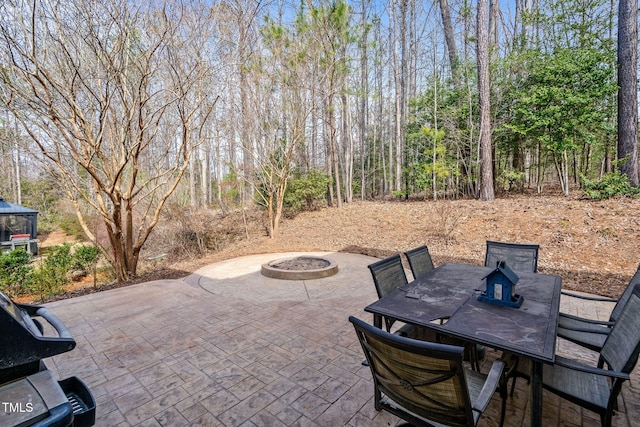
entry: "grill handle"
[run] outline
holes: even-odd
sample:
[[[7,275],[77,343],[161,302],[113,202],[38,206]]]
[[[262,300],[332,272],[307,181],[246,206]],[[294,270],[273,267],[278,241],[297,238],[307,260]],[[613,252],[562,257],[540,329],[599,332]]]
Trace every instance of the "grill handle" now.
[[[70,332],[64,324],[63,322],[58,319],[55,315],[45,308],[41,307],[36,311],[36,315],[43,317],[57,332],[60,338],[73,338]]]

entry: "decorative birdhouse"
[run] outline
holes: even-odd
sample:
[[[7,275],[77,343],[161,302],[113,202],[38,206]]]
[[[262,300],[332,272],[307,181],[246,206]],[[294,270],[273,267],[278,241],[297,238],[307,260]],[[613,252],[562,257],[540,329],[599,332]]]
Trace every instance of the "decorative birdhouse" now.
[[[524,299],[522,296],[515,293],[515,287],[519,279],[516,273],[512,270],[503,261],[497,264],[495,269],[482,278],[486,281],[486,288],[485,292],[479,295],[477,299],[484,302],[511,307],[520,307]]]

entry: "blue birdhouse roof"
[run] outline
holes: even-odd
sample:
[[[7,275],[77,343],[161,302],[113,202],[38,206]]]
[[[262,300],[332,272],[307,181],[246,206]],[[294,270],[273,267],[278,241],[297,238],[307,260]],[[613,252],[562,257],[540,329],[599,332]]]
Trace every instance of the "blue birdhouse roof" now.
[[[504,263],[500,263],[496,268],[483,277],[484,280],[496,274],[501,274],[513,285],[517,284],[519,278],[516,273],[512,270]]]

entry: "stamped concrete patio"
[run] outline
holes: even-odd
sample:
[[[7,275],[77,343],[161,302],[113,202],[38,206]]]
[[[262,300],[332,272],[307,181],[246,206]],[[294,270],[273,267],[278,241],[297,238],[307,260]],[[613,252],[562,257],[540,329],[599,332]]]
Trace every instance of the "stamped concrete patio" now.
[[[295,254],[272,254],[243,257],[211,265],[182,280],[155,281],[46,304],[69,327],[78,345],[74,351],[46,360],[47,365],[60,378],[77,375],[91,388],[97,403],[96,426],[394,426],[399,419],[373,408],[370,369],[361,365],[363,354],[347,316],[354,315],[370,322],[372,317],[362,309],[377,298],[367,267],[375,258],[345,253],[315,253],[338,263],[340,272],[330,278],[302,281],[284,281],[262,277],[260,265],[279,257]],[[600,424],[597,416],[544,392],[544,426],[594,426]],[[639,374],[637,368],[623,389],[613,426],[635,426],[640,418]],[[505,426],[525,426],[529,423],[527,381],[519,380],[514,397],[509,399]],[[611,304],[595,304],[563,297],[562,311],[607,319]],[[478,425],[497,426],[501,399],[496,395]],[[559,354],[593,360],[593,355],[560,341]],[[496,354],[491,351],[485,362],[485,367]]]

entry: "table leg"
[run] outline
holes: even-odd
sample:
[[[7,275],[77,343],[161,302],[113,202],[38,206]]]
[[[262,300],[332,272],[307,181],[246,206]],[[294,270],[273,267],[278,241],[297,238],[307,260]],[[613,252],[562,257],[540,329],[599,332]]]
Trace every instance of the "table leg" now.
[[[382,315],[375,313],[373,316],[373,325],[378,328],[382,329]]]
[[[533,427],[542,427],[542,412],[543,402],[542,393],[543,389],[542,384],[542,374],[543,366],[542,362],[532,361],[531,373],[530,390],[531,425]]]

